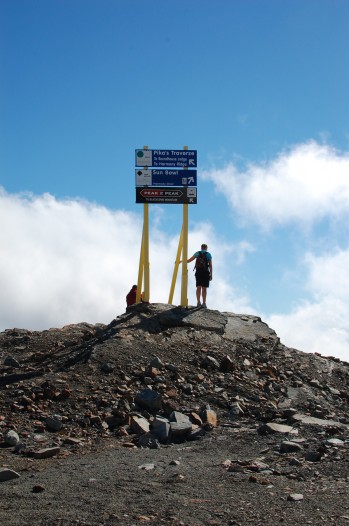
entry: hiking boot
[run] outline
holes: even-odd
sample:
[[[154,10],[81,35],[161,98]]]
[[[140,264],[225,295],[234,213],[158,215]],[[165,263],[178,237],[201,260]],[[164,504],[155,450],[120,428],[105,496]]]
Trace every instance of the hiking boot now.
[[[198,300],[197,305],[198,308],[201,307],[201,302],[199,301]]]
[[[202,306],[202,308],[206,309],[207,307],[206,303],[203,303]]]

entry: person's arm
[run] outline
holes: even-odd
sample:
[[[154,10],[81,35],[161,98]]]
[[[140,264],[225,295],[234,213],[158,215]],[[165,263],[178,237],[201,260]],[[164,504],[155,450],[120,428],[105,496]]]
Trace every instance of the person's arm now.
[[[212,257],[209,261],[210,278],[211,281],[213,278],[213,270],[212,261]]]
[[[187,260],[187,263],[189,263],[193,261],[195,258],[196,260],[195,253],[192,257]],[[182,263],[183,261],[184,260],[180,260],[179,263]]]

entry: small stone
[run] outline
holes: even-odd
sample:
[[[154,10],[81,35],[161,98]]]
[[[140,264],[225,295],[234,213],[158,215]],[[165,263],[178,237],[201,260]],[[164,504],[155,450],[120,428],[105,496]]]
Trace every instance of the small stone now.
[[[20,368],[20,363],[14,358],[10,356],[6,356],[4,360],[4,365],[7,366],[16,368]]]
[[[137,442],[138,447],[143,448],[156,449],[160,448],[160,444],[157,438],[155,437],[149,432],[150,433],[145,433],[140,435]]]
[[[34,493],[39,493],[45,491],[45,487],[41,485],[37,484],[38,485],[33,486],[32,491]]]
[[[56,455],[60,452],[60,447],[54,447],[50,448],[45,448],[34,452],[33,456],[37,459],[43,459],[50,458]]]
[[[176,423],[178,422],[171,422],[170,425],[170,432],[172,437],[181,437],[186,435],[192,431],[192,424],[189,420],[188,422]]]
[[[149,423],[145,418],[137,416],[132,416],[130,422],[130,426],[132,431],[137,434],[142,435],[140,434],[148,433],[150,428]]]
[[[303,500],[303,494],[299,494],[296,493],[288,495],[287,500],[287,501],[291,501],[294,502]]]
[[[290,458],[289,465],[292,466],[300,466],[302,463],[299,459],[293,458],[291,460]]]
[[[161,442],[165,442],[168,440],[170,429],[170,425],[169,421],[165,418],[161,417],[157,417],[153,420],[152,424],[151,429],[152,427],[152,432]]]
[[[217,417],[216,412],[210,409],[205,409],[202,414],[203,420],[205,423],[213,427],[216,427],[217,425]]]
[[[329,446],[334,446],[338,447],[346,445],[344,444],[346,443],[342,440],[334,438],[333,438],[326,440],[326,444],[331,445]]]
[[[285,434],[290,433],[294,430],[291,426],[270,422],[265,424],[264,424],[259,427],[258,431],[260,434],[277,433],[281,433]]]
[[[155,464],[153,463],[147,463],[143,464],[139,466],[138,465],[138,469],[145,470],[147,471],[155,469]]]
[[[318,462],[321,460],[322,454],[318,451],[307,451],[305,455],[305,460],[311,462]]]
[[[219,369],[220,365],[218,361],[213,357],[208,355],[208,356],[205,357],[201,364],[202,367],[208,368]]]
[[[3,482],[19,478],[20,476],[18,473],[10,469],[6,468],[1,469],[0,467],[0,482]]]
[[[313,379],[310,381],[310,385],[314,387],[320,387],[320,383],[319,380],[315,379]]]
[[[173,482],[175,483],[179,482],[183,482],[187,479],[186,478],[184,475],[177,473],[178,474],[174,474],[170,480],[169,481],[169,482]]]
[[[160,358],[158,357],[154,357],[150,363],[149,366],[153,368],[161,369],[163,368],[163,364]]]
[[[191,412],[189,416],[191,421],[193,424],[201,426],[203,422],[202,421],[202,420],[198,414],[194,412]]]
[[[173,388],[172,389],[168,389],[166,392],[166,395],[170,398],[176,398],[178,394],[178,393],[177,389]]]
[[[188,424],[190,421],[189,416],[185,415],[185,414],[178,411],[173,411],[170,416],[170,422],[175,422],[181,424]]]
[[[64,439],[64,443],[68,445],[81,445],[82,443],[80,439],[72,437],[67,437]]]
[[[113,364],[109,363],[103,363],[101,367],[101,371],[106,374],[109,374],[113,372],[114,368]]]
[[[241,407],[238,402],[234,402],[231,406],[230,410],[229,411],[229,417],[234,420],[235,419],[240,415],[244,413],[243,409]]]
[[[227,372],[232,370],[233,368],[233,361],[228,355],[224,357],[220,364],[220,370],[223,372]]]
[[[329,420],[317,418],[302,414],[298,413],[292,416],[292,420],[295,422],[298,422],[304,425],[308,425],[322,427],[330,427],[347,428],[348,426],[339,422],[329,419]]]
[[[4,439],[6,444],[10,446],[16,446],[20,443],[20,439],[18,434],[14,430],[10,430],[5,436]]]
[[[50,416],[46,418],[45,423],[47,427],[48,430],[51,431],[56,432],[61,430],[63,426],[63,424],[61,420],[57,417],[53,416],[53,417]]]
[[[141,407],[147,409],[151,411],[156,410],[160,410],[162,407],[162,398],[160,394],[150,389],[145,389],[138,393],[135,398],[135,402]]]
[[[283,441],[280,446],[280,453],[290,453],[299,451],[303,448],[302,447],[301,445],[291,441]]]

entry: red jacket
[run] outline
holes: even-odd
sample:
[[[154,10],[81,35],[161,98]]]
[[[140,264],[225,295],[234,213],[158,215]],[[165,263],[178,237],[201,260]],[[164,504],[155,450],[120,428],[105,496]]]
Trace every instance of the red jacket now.
[[[127,306],[129,306],[135,304],[136,302],[137,289],[136,288],[132,288],[128,294],[127,293],[126,300]]]

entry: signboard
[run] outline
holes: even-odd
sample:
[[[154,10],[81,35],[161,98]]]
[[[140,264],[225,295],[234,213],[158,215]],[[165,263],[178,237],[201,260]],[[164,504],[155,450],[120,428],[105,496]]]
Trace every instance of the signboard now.
[[[165,187],[151,187],[147,188],[143,187],[136,187],[136,203],[147,203],[170,204],[197,204],[197,187],[187,187],[173,188]]]
[[[193,170],[159,169],[135,169],[136,182],[136,186],[197,186],[197,171]]]
[[[180,167],[193,168],[197,167],[197,150],[161,150],[137,149],[135,152],[135,165],[138,167]]]

